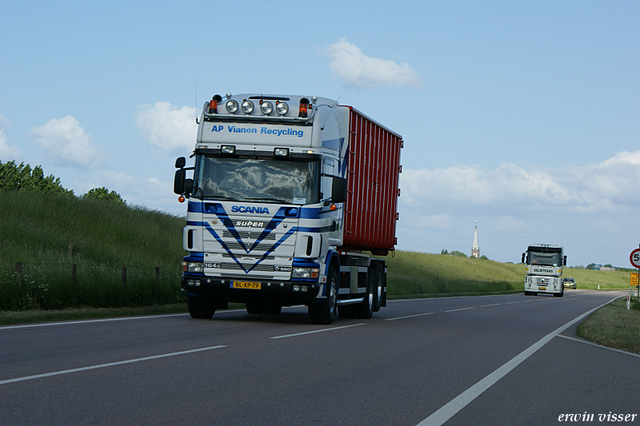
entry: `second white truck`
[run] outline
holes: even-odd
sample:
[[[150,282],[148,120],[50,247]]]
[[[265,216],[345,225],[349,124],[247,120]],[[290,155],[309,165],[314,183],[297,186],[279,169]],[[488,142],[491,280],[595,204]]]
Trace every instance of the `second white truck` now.
[[[566,266],[566,256],[563,255],[563,247],[555,245],[537,244],[529,246],[526,252],[522,254],[522,261],[526,266],[526,274],[524,284],[524,295],[535,295],[538,293],[550,293],[557,297],[563,297],[564,289],[561,277],[563,272],[563,266]]]

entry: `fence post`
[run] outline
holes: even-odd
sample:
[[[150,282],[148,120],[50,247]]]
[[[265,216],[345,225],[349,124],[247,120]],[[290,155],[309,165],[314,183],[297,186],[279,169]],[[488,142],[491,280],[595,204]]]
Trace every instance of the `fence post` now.
[[[126,268],[124,265],[122,268],[122,272],[121,279],[123,287],[126,288]]]
[[[72,279],[73,283],[76,283],[77,275],[77,266],[74,262],[74,264],[72,264]]]
[[[73,242],[69,242],[68,245],[68,250],[69,256],[72,260],[73,256]]]
[[[15,268],[15,272],[17,277],[18,285],[21,286],[22,284],[23,277],[22,272],[22,263],[16,263]]]

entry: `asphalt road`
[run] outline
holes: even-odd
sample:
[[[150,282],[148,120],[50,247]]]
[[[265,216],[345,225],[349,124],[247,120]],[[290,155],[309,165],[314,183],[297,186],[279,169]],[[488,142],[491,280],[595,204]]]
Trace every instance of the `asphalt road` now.
[[[404,425],[477,425],[640,424],[640,357],[589,344],[574,337],[575,328],[584,315],[620,294],[577,290],[565,292],[565,297],[511,295],[392,301],[370,320],[337,320],[329,326],[310,325],[305,307],[285,308],[280,316],[254,316],[242,311],[218,311],[212,320],[193,320],[187,314],[0,327],[0,425]]]

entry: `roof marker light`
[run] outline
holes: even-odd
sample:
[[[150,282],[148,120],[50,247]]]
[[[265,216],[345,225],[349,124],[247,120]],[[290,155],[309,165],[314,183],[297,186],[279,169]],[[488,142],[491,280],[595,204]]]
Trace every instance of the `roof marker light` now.
[[[209,114],[217,114],[217,110],[218,102],[219,102],[223,101],[220,95],[216,94],[209,103],[209,111],[208,109]]]
[[[306,98],[301,98],[300,101],[299,109],[299,113],[298,117],[303,118],[307,118],[308,116],[308,112],[309,100]]]
[[[221,148],[221,153],[224,154],[235,154],[235,146],[229,145],[222,145]]]

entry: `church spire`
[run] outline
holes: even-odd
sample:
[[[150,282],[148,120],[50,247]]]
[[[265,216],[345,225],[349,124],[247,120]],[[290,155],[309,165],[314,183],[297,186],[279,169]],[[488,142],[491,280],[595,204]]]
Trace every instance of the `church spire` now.
[[[473,245],[471,253],[471,257],[478,258],[480,257],[479,252],[478,240],[477,223],[477,219],[475,222],[475,230],[474,234]]]

